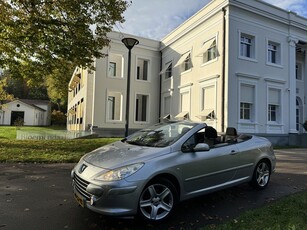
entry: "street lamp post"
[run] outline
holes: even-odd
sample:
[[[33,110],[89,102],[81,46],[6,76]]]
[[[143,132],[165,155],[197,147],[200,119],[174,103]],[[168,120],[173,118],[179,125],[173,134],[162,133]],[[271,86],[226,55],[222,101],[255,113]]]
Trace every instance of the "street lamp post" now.
[[[126,138],[129,134],[128,129],[129,131],[129,116],[130,98],[130,84],[131,66],[131,51],[134,46],[140,43],[139,42],[137,39],[131,38],[123,38],[122,41],[124,44],[128,49],[128,69],[127,82],[127,86],[126,103],[126,107],[125,126],[125,136]]]

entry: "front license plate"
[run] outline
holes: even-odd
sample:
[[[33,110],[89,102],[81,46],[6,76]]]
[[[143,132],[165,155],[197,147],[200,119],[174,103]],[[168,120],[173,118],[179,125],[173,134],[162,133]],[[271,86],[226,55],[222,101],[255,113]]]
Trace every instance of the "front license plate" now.
[[[74,196],[78,204],[82,207],[86,206],[85,205],[85,202],[81,195],[79,193],[75,192],[74,191]]]

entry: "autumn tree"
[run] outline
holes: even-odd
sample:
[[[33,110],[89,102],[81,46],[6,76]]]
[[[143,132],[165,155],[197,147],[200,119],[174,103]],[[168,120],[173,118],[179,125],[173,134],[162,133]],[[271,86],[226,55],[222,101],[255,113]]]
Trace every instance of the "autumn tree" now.
[[[115,23],[124,21],[122,14],[126,9],[129,3],[125,0],[0,0],[0,68],[9,69],[11,78],[20,79],[32,88],[41,84],[48,88],[49,97],[55,102],[65,103],[67,96],[67,85],[73,71],[72,66],[92,67],[92,59],[103,57],[102,48],[109,45],[107,33],[111,31]]]
[[[79,66],[90,67],[92,63],[92,59],[101,57],[104,55],[101,50],[110,43],[106,33],[109,33],[116,22],[123,22],[123,18],[122,14],[126,8],[128,3],[124,0],[0,0],[0,67],[18,67],[21,63],[26,65],[30,68],[36,67],[50,72],[58,64],[57,59],[62,59]]]
[[[61,68],[55,69],[51,73],[46,76],[46,79],[45,84],[47,88],[48,95],[50,99],[53,103],[57,105],[57,109],[61,111],[66,111],[68,97],[68,93],[67,91],[69,82],[73,71],[75,67],[74,65],[67,63],[63,60],[64,62]]]
[[[6,89],[7,89],[8,85],[7,83],[6,72],[2,72],[1,70],[0,75],[0,111],[2,108],[3,102],[7,100],[11,100],[13,99],[13,95],[8,93]]]

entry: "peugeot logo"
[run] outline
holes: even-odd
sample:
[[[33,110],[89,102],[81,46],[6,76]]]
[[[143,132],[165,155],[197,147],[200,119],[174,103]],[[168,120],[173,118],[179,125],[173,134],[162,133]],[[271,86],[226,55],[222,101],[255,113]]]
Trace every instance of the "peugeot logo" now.
[[[84,172],[84,171],[87,167],[87,165],[83,164],[82,164],[79,170],[79,172],[80,174]]]

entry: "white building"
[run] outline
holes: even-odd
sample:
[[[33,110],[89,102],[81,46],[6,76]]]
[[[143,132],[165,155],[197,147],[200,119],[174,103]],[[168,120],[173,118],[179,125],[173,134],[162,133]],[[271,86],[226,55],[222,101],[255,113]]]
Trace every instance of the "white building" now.
[[[11,125],[22,124],[26,126],[46,126],[50,125],[51,111],[51,106],[49,101],[41,100],[18,99],[13,101],[5,103],[0,111],[0,125],[6,125],[10,126]]]
[[[278,8],[259,0],[212,0],[206,6],[160,41],[154,41],[142,38],[137,38],[141,42],[132,51],[132,75],[130,105],[130,115],[129,128],[139,129],[159,121],[160,117],[169,115],[173,118],[188,117],[192,120],[204,121],[222,132],[229,126],[236,127],[239,132],[254,133],[269,137],[273,142],[281,144],[295,143],[293,137],[298,138],[304,131],[302,125],[307,118],[307,109],[305,102],[307,91],[307,60],[305,56],[307,45],[307,19],[296,14]],[[77,69],[70,83],[69,104],[70,111],[68,129],[87,129],[90,124],[94,130],[101,131],[103,135],[117,131],[123,133],[124,127],[127,66],[127,57],[128,51],[121,42],[120,33],[110,33],[111,45],[106,51],[109,57],[95,61],[96,71],[91,74]],[[147,75],[143,73],[142,66],[146,69]]]
[[[123,35],[113,32],[108,35],[111,40],[110,47],[103,50],[108,56],[104,58],[95,60],[94,65],[97,71],[92,71],[76,68],[72,78],[69,84],[68,105],[68,119],[67,126],[68,130],[84,130],[91,129],[103,135],[114,136],[124,136],[127,79],[128,57],[128,51],[121,41]],[[133,50],[131,57],[131,73],[130,110],[129,129],[136,130],[144,128],[157,122],[159,118],[159,78],[161,55],[159,50],[160,46],[160,42],[143,38],[137,38],[141,42]]]

